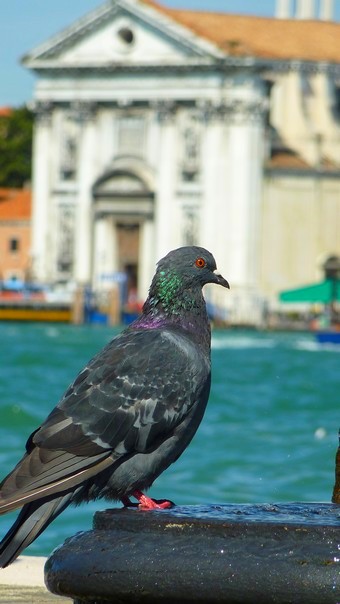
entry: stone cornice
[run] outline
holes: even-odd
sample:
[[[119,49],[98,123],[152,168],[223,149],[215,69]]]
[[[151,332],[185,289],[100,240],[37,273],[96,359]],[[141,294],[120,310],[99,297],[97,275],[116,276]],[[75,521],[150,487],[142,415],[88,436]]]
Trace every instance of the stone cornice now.
[[[319,169],[315,167],[306,168],[270,167],[266,166],[264,169],[264,175],[267,177],[274,177],[278,178],[283,177],[300,177],[321,179],[340,179],[340,168],[333,171],[324,169]]]
[[[267,98],[241,99],[234,98],[236,99],[227,99],[219,103],[212,103],[208,101],[203,101],[196,103],[202,119],[206,121],[216,121],[228,123],[239,124],[251,122],[261,121],[268,108],[268,102]]]
[[[134,104],[133,101],[127,101],[123,106],[131,108],[148,107],[153,111],[160,122],[172,122],[175,118],[177,110],[181,107],[191,107],[195,112],[197,119],[207,122],[215,121],[234,124],[238,124],[261,121],[268,108],[268,98],[254,98],[226,99],[220,102],[212,102],[208,100],[194,100],[190,103],[167,99],[145,99],[143,103]],[[43,123],[48,123],[51,118],[54,109],[61,108],[74,113],[75,119],[82,122],[94,119],[97,112],[101,107],[113,107],[121,110],[121,103],[117,101],[87,101],[54,102],[46,101],[37,101],[31,105],[38,120]]]
[[[162,63],[132,64],[113,62],[115,63],[85,65],[75,64],[63,65],[54,60],[48,61],[35,60],[30,63],[30,68],[42,77],[85,77],[89,75],[126,74],[145,73],[145,75],[156,74],[170,74],[207,73],[212,72],[224,74],[232,70],[247,70],[259,74],[276,74],[292,72],[309,74],[326,73],[336,78],[340,78],[340,64],[320,62],[290,61],[265,60],[252,57],[235,57],[229,56],[222,59],[215,59],[210,57],[189,59],[180,63]]]
[[[264,63],[263,67],[267,68],[269,72],[278,73],[283,73],[292,72],[308,74],[327,73],[333,76],[340,76],[340,63],[329,63],[321,61],[320,62],[312,61],[290,60],[273,60],[267,62],[267,66]]]
[[[31,68],[38,74],[43,77],[78,77],[82,77],[90,75],[125,74],[145,73],[145,75],[160,74],[187,74],[191,72],[196,73],[226,73],[232,70],[246,69],[256,73],[260,72],[265,69],[270,69],[270,64],[267,62],[257,61],[251,57],[243,58],[229,57],[224,60],[198,59],[188,60],[184,63],[157,63],[137,64],[117,63],[82,65],[60,65],[53,61],[49,62],[36,62],[32,63]]]
[[[105,4],[100,6],[83,17],[70,26],[66,28],[40,45],[34,48],[28,53],[21,58],[21,62],[29,67],[37,60],[43,60],[48,57],[58,55],[61,51],[66,49],[81,37],[89,33],[96,28],[111,15],[115,12],[116,8],[110,1]]]
[[[53,111],[57,108],[64,108],[71,112],[74,116],[74,118],[80,122],[88,121],[94,119],[97,110],[99,106],[99,103],[95,101],[72,101],[65,103],[59,103],[52,100],[36,100],[30,104],[30,109],[35,115],[36,120],[40,123],[49,123],[52,117]]]

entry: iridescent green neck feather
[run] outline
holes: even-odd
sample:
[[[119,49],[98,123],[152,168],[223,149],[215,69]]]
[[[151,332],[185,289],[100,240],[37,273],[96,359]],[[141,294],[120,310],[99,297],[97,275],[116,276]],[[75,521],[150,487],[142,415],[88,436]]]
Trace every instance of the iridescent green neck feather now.
[[[144,305],[140,323],[151,328],[156,327],[160,324],[177,324],[192,332],[199,334],[200,332],[202,338],[210,337],[210,325],[207,317],[206,308],[201,286],[192,279],[187,278],[180,275],[173,269],[169,270],[161,270],[156,273],[151,285],[149,295]]]

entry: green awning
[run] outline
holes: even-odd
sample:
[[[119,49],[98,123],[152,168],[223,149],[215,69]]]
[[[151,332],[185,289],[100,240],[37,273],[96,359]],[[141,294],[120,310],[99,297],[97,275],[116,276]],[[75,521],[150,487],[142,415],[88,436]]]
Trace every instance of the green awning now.
[[[284,291],[279,294],[279,298],[280,302],[293,303],[329,303],[335,299],[340,302],[340,283],[339,279],[335,284],[332,280],[325,280],[325,281],[312,285]]]

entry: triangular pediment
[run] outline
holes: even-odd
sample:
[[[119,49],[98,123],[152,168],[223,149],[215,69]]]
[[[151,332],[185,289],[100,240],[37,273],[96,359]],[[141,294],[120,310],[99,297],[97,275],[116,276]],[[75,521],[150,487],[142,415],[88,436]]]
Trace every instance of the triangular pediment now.
[[[202,39],[186,28],[180,25],[154,6],[137,0],[110,0],[43,44],[34,49],[23,58],[23,63],[32,68],[68,68],[97,67],[121,64],[138,65],[173,64],[201,60],[205,62],[221,55],[220,51],[212,44]]]

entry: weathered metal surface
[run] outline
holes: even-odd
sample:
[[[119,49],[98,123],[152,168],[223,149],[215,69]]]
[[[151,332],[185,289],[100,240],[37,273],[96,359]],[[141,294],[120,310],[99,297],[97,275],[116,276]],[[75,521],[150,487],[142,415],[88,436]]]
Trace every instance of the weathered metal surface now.
[[[205,603],[254,604],[257,600],[262,603],[307,604],[336,604],[340,602],[340,507],[335,504],[315,504],[293,503],[273,505],[236,505],[180,506],[167,511],[147,512],[115,509],[97,513],[94,519],[94,530],[74,536],[52,554],[45,567],[45,578],[49,589],[54,593],[73,597],[77,603],[94,602],[166,604]]]

